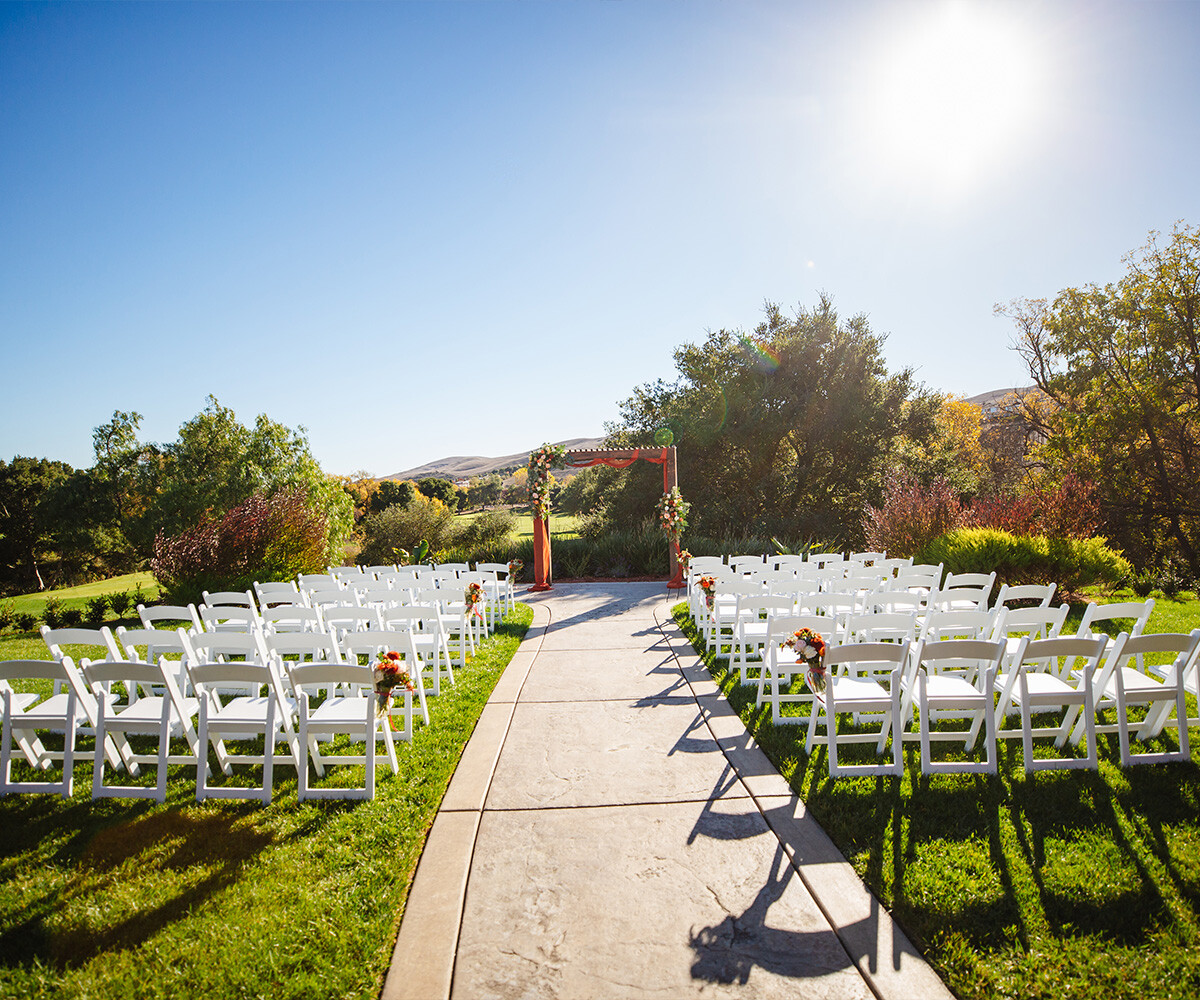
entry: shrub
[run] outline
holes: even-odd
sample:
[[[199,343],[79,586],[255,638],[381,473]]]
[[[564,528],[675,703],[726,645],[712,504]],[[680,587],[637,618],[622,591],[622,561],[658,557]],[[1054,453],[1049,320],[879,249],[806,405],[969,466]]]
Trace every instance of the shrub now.
[[[1174,598],[1182,591],[1188,588],[1189,581],[1183,567],[1173,559],[1168,558],[1158,568],[1148,568],[1133,576],[1130,583],[1136,594],[1144,598],[1148,596],[1154,591],[1160,591],[1169,598]]]
[[[388,564],[398,561],[397,549],[413,551],[422,540],[427,540],[431,551],[439,553],[455,544],[454,531],[454,512],[443,501],[418,494],[409,504],[394,504],[378,514],[369,515],[363,522],[364,544],[356,560],[361,565]]]
[[[255,579],[287,579],[304,572],[320,572],[325,568],[328,542],[327,514],[310,506],[305,490],[282,490],[272,495],[256,494],[218,519],[207,520],[173,537],[157,536],[151,569],[171,603],[198,602],[203,590],[248,590]]]
[[[1089,585],[1116,585],[1132,573],[1131,565],[1120,554],[1107,546],[1105,538],[1048,538],[1042,535],[1020,536],[990,528],[960,528],[935,538],[916,553],[915,560],[924,563],[943,563],[949,573],[997,571],[997,584],[1057,583],[1060,593],[1074,593]]]
[[[124,618],[134,605],[132,595],[127,591],[115,592],[107,596],[107,601],[114,615],[118,618]]]
[[[465,523],[455,539],[455,544],[459,547],[475,550],[493,548],[503,543],[512,533],[516,524],[516,518],[508,510],[494,510],[485,512],[472,520]]]
[[[15,614],[14,619],[17,629],[23,632],[29,632],[34,630],[37,625],[37,616],[28,612],[19,612]]]
[[[88,627],[98,629],[107,620],[109,604],[107,597],[103,596],[98,596],[87,601],[83,618]]]
[[[62,610],[60,617],[60,627],[65,628],[73,628],[80,627],[84,622],[84,613],[82,609],[78,608],[67,608]]]
[[[1093,536],[1099,524],[1099,509],[1095,499],[1095,485],[1068,474],[1058,484],[1046,486],[1039,483],[1028,486],[1018,493],[977,497],[963,515],[963,526],[993,528],[1019,535],[1041,534],[1047,537],[1084,539]]]
[[[53,630],[62,626],[62,603],[60,598],[54,596],[50,596],[46,599],[42,615],[42,619],[45,625]]]
[[[899,557],[915,556],[918,551],[938,537],[960,526],[963,521],[963,511],[956,491],[946,478],[937,478],[926,488],[916,477],[903,470],[895,470],[885,482],[883,505],[878,508],[867,506],[863,521],[864,542],[867,550],[885,550],[891,555]]]
[[[0,632],[13,625],[15,620],[15,614],[13,606],[11,602],[2,602],[0,605]]]

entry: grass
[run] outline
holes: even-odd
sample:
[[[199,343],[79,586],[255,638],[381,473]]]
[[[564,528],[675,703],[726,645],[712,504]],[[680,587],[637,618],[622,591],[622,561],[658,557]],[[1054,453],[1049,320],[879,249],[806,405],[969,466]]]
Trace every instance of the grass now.
[[[413,743],[399,746],[400,775],[380,778],[374,802],[296,802],[296,779],[290,768],[277,769],[271,806],[194,801],[194,768],[171,768],[167,803],[90,799],[90,754],[76,769],[76,795],[69,801],[46,795],[16,795],[0,800],[0,997],[157,998],[204,997],[341,998],[378,996],[418,858],[441,799],[486,700],[533,618],[530,608],[519,605],[439,698],[430,698],[431,726],[418,726]],[[28,632],[0,641],[0,658],[47,655],[39,637]]]
[[[773,726],[769,708],[756,709],[754,687],[740,687],[722,664],[708,657],[709,669],[757,741],[873,891],[890,910],[954,992],[962,998],[1200,998],[1200,748],[1194,749],[1192,763],[1120,768],[1115,736],[1100,738],[1100,771],[1051,771],[1025,776],[1019,741],[1001,740],[999,776],[921,775],[917,745],[907,748],[904,777],[829,779],[825,747],[805,755],[803,726]],[[1187,594],[1184,600],[1159,599],[1147,631],[1189,631],[1200,624],[1200,603]],[[702,653],[684,604],[677,606],[675,617]],[[873,758],[873,748],[849,747],[848,764]],[[1106,600],[1133,600],[1133,594],[1114,594]],[[1083,606],[1075,606],[1071,619],[1078,621]],[[1156,742],[1175,747],[1166,736]]]
[[[47,598],[53,597],[61,600],[63,608],[84,608],[89,599],[118,592],[133,593],[140,584],[146,604],[157,600],[159,588],[152,574],[148,572],[138,572],[73,587],[37,592],[0,599],[0,603],[10,604],[14,613],[30,613],[40,616],[44,610]]]
[[[553,538],[564,537],[571,538],[578,537],[577,530],[578,519],[572,515],[552,513],[550,519],[551,533]],[[533,539],[533,516],[527,513],[519,513],[513,510],[516,523],[513,533],[513,538],[520,539],[526,538]],[[455,515],[459,518],[473,520],[481,515],[485,511],[474,511]]]

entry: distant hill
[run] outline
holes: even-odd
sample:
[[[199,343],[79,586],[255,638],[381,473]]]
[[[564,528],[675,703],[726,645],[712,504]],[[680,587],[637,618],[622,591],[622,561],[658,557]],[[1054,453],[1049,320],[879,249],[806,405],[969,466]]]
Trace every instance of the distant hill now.
[[[452,456],[433,461],[415,468],[379,477],[383,479],[404,480],[437,477],[455,480],[487,475],[501,468],[526,465],[530,454],[538,445],[511,455],[498,457],[468,456]],[[603,446],[603,438],[577,438],[554,443],[568,449],[595,449]]]

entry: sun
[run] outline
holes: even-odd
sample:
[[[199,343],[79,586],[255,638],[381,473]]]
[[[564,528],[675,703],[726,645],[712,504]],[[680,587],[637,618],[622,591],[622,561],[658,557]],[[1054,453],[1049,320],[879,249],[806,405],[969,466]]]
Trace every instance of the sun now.
[[[1003,165],[1027,138],[1032,124],[1040,117],[1039,46],[1032,32],[1015,16],[1016,7],[977,3],[951,2],[934,6],[904,6],[905,21],[890,24],[867,56],[865,73],[857,99],[860,138],[878,170],[885,171],[895,181],[932,190],[962,190]]]

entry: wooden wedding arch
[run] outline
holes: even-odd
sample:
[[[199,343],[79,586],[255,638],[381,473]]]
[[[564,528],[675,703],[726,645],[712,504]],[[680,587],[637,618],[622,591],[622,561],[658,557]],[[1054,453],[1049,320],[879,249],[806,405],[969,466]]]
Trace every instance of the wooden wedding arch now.
[[[582,468],[600,465],[624,469],[640,459],[663,466],[663,493],[668,494],[678,486],[676,451],[674,446],[645,448],[584,450],[567,450],[554,459],[553,465],[557,467]],[[552,584],[549,516],[538,516],[534,515],[534,584],[530,589],[534,591],[550,591]],[[684,586],[678,537],[674,537],[670,539],[670,578],[667,585],[670,589]]]

